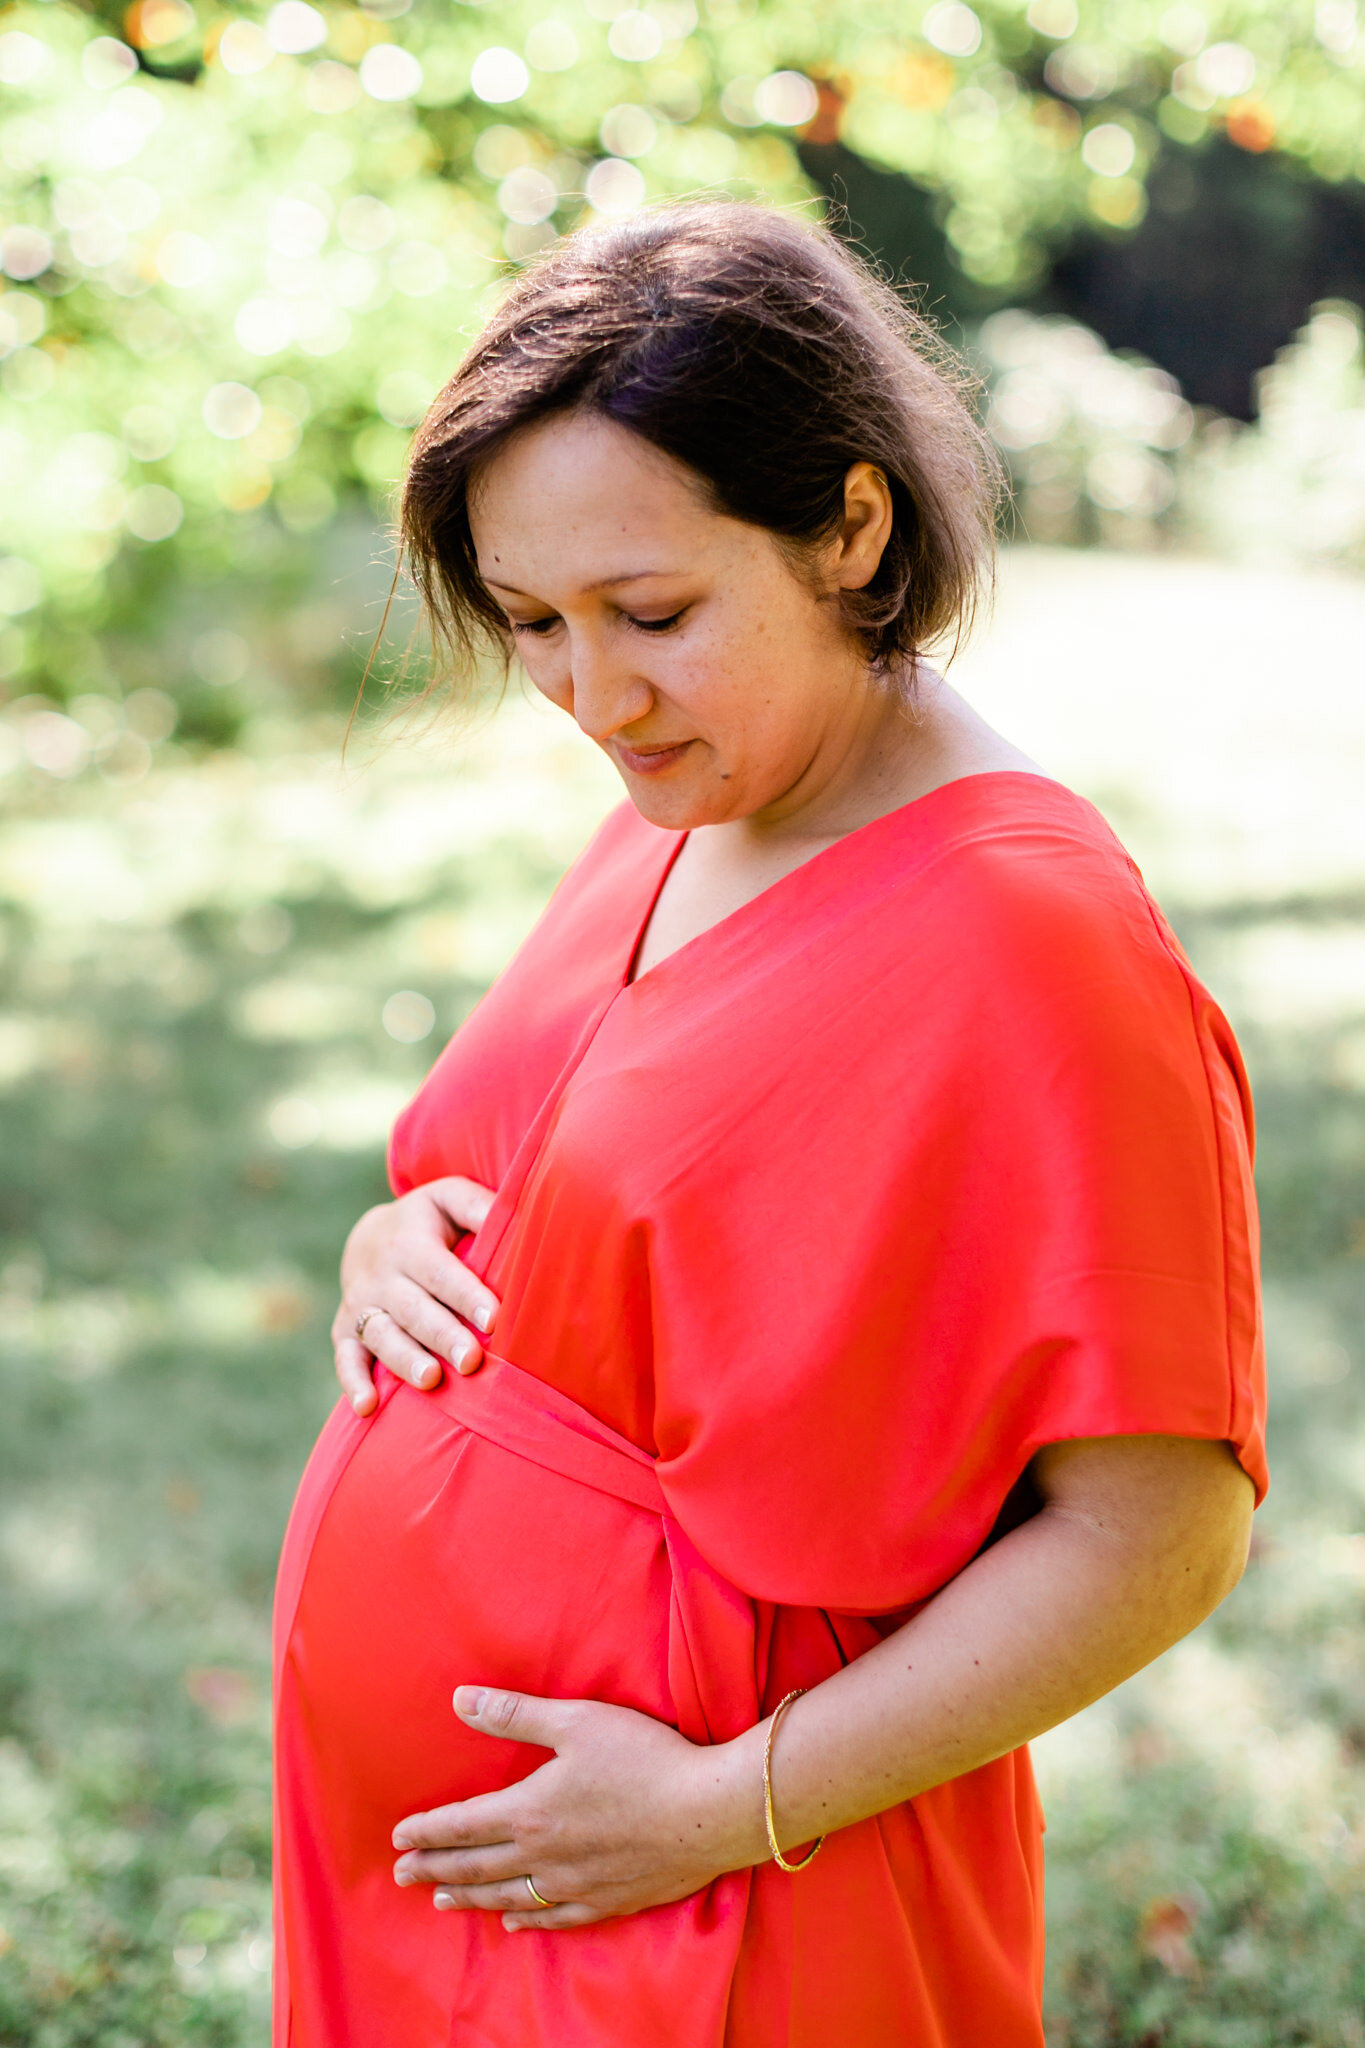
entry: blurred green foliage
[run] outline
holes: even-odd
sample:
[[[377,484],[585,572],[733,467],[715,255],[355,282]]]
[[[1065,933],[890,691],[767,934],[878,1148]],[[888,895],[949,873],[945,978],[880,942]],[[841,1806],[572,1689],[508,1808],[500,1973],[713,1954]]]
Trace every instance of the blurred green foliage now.
[[[1189,406],[1171,374],[1137,357],[1108,351],[1093,332],[1076,321],[1009,308],[985,318],[975,344],[991,385],[987,422],[1010,467],[1018,528],[1033,541],[1127,546],[1175,543],[1272,564],[1332,560],[1365,566],[1365,350],[1360,309],[1346,301],[1325,302],[1257,380],[1259,417],[1253,427]]]
[[[838,139],[931,192],[952,267],[994,304],[1035,284],[1051,247],[1079,223],[1121,236],[1143,216],[1146,172],[1162,142],[1189,150],[1214,133],[1342,180],[1365,167],[1365,64],[1351,0],[1164,5],[1162,0],[936,0],[929,7],[862,0],[811,8],[781,0],[580,0],[478,6],[427,0],[228,9],[176,0],[81,8],[65,0],[23,0],[0,14],[0,178],[4,419],[0,429],[0,680],[12,696],[42,692],[58,702],[155,686],[175,695],[186,729],[211,739],[239,722],[259,658],[238,610],[277,614],[317,580],[339,506],[385,507],[410,430],[508,271],[573,222],[629,209],[651,195],[718,190],[820,208],[795,147]],[[304,663],[320,693],[357,671],[355,652]]]

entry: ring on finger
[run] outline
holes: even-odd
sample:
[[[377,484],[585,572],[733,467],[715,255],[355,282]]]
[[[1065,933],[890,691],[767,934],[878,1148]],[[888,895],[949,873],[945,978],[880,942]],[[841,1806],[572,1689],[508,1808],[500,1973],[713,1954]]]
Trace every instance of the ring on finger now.
[[[543,1897],[535,1885],[531,1876],[528,1874],[524,1876],[523,1881],[529,1893],[537,1908],[544,1910],[552,1910],[554,1903]]]
[[[377,1306],[372,1306],[363,1310],[355,1319],[354,1329],[357,1339],[364,1340],[364,1333],[367,1323],[376,1315],[383,1311]]]

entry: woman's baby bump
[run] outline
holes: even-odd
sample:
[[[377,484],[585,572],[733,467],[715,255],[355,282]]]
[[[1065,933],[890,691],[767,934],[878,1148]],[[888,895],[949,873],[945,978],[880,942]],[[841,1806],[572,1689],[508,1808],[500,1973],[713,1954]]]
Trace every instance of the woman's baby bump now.
[[[305,1693],[341,1807],[380,1842],[403,1813],[514,1782],[545,1761],[545,1752],[471,1732],[455,1716],[450,1699],[456,1684],[481,1682],[526,1693],[595,1698],[670,1721],[677,1719],[667,1683],[671,1572],[659,1517],[475,1435],[439,1402],[399,1385],[367,1424],[326,1505],[307,1559],[286,1662],[306,1669]]]

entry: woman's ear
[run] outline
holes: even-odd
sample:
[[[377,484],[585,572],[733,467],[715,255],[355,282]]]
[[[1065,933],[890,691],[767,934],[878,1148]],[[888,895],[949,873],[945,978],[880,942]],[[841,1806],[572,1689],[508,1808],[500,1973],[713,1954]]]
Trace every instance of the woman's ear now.
[[[830,573],[834,587],[844,589],[863,588],[873,579],[891,534],[894,514],[890,489],[885,473],[873,464],[862,459],[849,467],[844,480],[845,504],[843,523],[832,547]]]

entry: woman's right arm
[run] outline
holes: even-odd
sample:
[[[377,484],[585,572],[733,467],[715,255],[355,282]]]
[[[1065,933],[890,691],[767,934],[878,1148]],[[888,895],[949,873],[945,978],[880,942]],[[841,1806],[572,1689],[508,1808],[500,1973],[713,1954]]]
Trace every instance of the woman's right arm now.
[[[349,1234],[341,1262],[342,1298],[332,1328],[337,1377],[358,1415],[368,1415],[378,1405],[372,1366],[376,1359],[414,1386],[426,1390],[440,1382],[440,1360],[447,1359],[458,1373],[469,1374],[481,1364],[484,1350],[466,1322],[488,1334],[498,1311],[497,1297],[456,1257],[453,1247],[463,1235],[479,1229],[494,1199],[492,1190],[459,1176],[422,1185],[396,1200],[377,1205],[362,1216]],[[357,1335],[356,1324],[364,1316],[364,1338]]]

